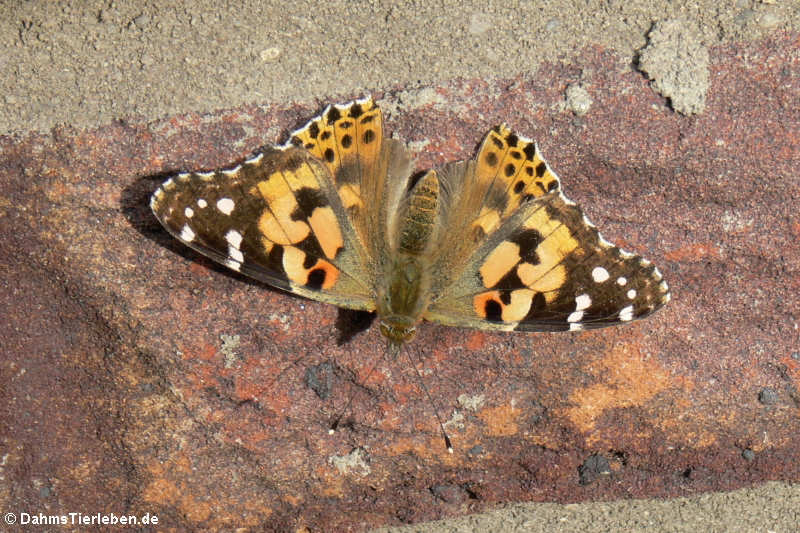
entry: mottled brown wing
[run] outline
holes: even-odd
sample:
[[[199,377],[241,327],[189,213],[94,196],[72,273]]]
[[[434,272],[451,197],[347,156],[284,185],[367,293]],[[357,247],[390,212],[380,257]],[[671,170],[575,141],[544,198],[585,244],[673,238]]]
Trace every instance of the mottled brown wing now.
[[[192,248],[234,270],[283,289],[317,300],[348,308],[367,310],[374,309],[374,293],[368,266],[369,260],[336,191],[330,172],[317,158],[304,149],[289,147],[280,149],[270,148],[234,168],[209,172],[196,172],[179,174],[165,181],[152,196],[151,207],[157,218],[171,234]]]
[[[435,280],[444,280],[442,285],[434,288],[432,301],[424,318],[444,324],[484,329],[542,331],[576,330],[608,326],[647,316],[669,301],[669,290],[658,269],[645,259],[621,250],[604,239],[576,205],[564,196],[555,173],[547,166],[534,144],[502,128],[490,132],[475,161],[447,165],[440,173],[447,189],[458,192],[447,199],[452,204],[440,247],[449,251],[436,260]],[[515,156],[508,146],[515,143],[529,147],[530,157]],[[459,202],[474,202],[482,197],[481,207],[457,206]],[[490,168],[498,168],[487,189],[486,176],[491,174]],[[494,138],[503,131],[505,144]],[[465,253],[464,262],[451,259]],[[469,211],[480,214],[476,217],[466,215]],[[496,150],[504,155],[489,156]]]

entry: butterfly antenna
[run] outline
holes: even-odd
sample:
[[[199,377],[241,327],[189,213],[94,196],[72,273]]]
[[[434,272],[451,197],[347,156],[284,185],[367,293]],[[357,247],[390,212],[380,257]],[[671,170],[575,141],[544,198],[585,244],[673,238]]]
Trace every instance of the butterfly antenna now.
[[[410,364],[417,376],[420,384],[424,392],[434,409],[434,413],[439,425],[447,449],[450,454],[454,453],[450,439],[445,430],[444,425],[440,416],[438,407],[429,392],[426,386],[423,378],[410,354],[410,350],[406,348],[405,353],[406,353]],[[398,351],[403,351],[402,347],[398,347]]]
[[[348,411],[357,391],[358,390],[354,390],[350,395],[343,409],[337,417],[335,418],[328,431],[329,435],[333,435],[336,431],[341,421],[344,416]],[[368,372],[366,376],[361,383],[366,384],[377,366],[377,360],[373,359],[373,363]]]

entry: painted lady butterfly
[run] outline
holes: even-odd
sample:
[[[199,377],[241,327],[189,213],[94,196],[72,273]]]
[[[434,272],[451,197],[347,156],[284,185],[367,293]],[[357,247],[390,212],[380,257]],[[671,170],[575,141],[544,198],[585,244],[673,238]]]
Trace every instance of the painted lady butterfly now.
[[[285,145],[267,149],[234,167],[218,171],[182,173],[165,181],[152,195],[151,209],[169,232],[189,246],[236,271],[302,296],[350,309],[376,311],[382,331],[395,351],[414,336],[416,326],[422,319],[443,324],[489,330],[572,331],[615,325],[647,316],[669,301],[669,290],[658,269],[647,260],[617,248],[602,237],[577,206],[563,195],[559,180],[531,140],[518,136],[502,124],[489,132],[474,160],[451,163],[415,176],[412,161],[403,143],[384,137],[381,111],[370,97],[344,105],[330,106],[292,135]]]

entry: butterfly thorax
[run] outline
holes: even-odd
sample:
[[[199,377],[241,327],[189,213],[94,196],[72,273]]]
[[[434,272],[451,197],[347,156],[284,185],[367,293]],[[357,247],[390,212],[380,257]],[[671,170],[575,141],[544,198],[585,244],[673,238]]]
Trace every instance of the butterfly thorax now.
[[[395,243],[396,250],[391,261],[387,266],[386,284],[380,292],[378,300],[378,313],[381,319],[381,331],[392,343],[399,344],[410,341],[415,336],[415,327],[428,307],[430,294],[430,251],[435,236],[440,205],[439,198],[439,180],[434,171],[429,171],[418,180],[409,191],[397,215],[397,219],[390,226],[396,233]]]

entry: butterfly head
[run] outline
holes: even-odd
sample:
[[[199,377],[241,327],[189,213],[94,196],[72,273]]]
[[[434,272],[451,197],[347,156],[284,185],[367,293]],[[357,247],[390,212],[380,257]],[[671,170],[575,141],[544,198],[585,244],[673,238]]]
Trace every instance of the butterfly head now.
[[[409,317],[395,316],[390,316],[381,319],[380,326],[380,331],[390,342],[390,344],[399,346],[412,340],[416,334],[416,324]]]

